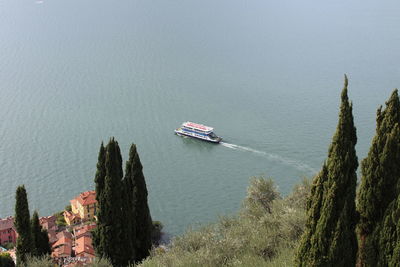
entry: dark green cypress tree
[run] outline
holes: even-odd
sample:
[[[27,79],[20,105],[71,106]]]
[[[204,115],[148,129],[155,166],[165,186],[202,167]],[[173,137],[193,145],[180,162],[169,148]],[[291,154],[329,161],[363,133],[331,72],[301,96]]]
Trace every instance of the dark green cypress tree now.
[[[48,233],[46,229],[42,229],[41,231],[40,240],[40,245],[38,249],[39,253],[43,256],[49,255],[51,254],[51,250]]]
[[[105,203],[103,196],[105,176],[106,176],[105,162],[106,154],[104,146],[102,141],[100,148],[98,156],[97,168],[95,178],[95,186],[97,205],[96,214],[98,225],[106,219],[103,214],[104,210],[104,205],[101,203]],[[102,233],[100,227],[95,228],[92,233],[93,239],[93,245],[95,249],[98,256],[102,257],[104,253],[104,248],[102,247],[104,244]]]
[[[297,266],[354,266],[356,261],[357,245],[355,230],[357,219],[355,205],[356,182],[357,180],[356,171],[358,164],[355,148],[357,140],[356,133],[356,129],[354,125],[352,111],[352,104],[348,101],[347,90],[348,81],[345,75],[345,81],[344,88],[341,95],[341,104],[338,125],[329,150],[327,159],[323,166],[321,171],[314,180],[311,195],[307,205],[307,214],[308,218],[305,232],[302,238],[299,249],[296,256]]]
[[[104,146],[102,141],[100,148],[98,158],[97,169],[95,177],[95,181],[96,189],[95,188],[96,194],[96,198],[98,202],[101,197],[102,193],[102,191],[104,188],[104,182],[106,174],[105,159],[106,155]]]
[[[378,253],[367,256],[364,265],[369,266],[372,264],[375,266],[400,266],[400,194],[397,192],[397,197],[389,204],[383,216],[382,221],[377,224],[377,226],[372,233],[371,238],[366,240],[372,240],[373,242],[368,243],[369,247],[369,252],[373,251],[371,248],[375,249]],[[398,152],[396,154],[400,156],[400,131],[399,124],[396,124],[390,135],[387,137],[387,149],[386,155],[389,157],[394,155],[387,150],[396,151]],[[397,170],[392,170],[394,174]],[[400,186],[399,181],[397,187]]]
[[[134,152],[131,147],[129,154],[129,159],[126,163],[125,172],[125,176],[123,182],[125,192],[124,209],[124,214],[126,226],[126,236],[128,237],[127,244],[131,252],[129,256],[131,262],[135,262],[137,257],[136,256],[136,244],[137,240],[136,235],[136,216],[135,212],[136,206],[136,201],[134,193],[134,185],[133,174],[135,171],[133,164]]]
[[[26,262],[27,258],[31,253],[32,244],[31,233],[30,216],[27,195],[24,185],[17,187],[16,193],[15,216],[15,224],[18,235],[16,249],[17,265],[24,266]]]
[[[358,226],[360,237],[360,246],[359,255],[360,265],[365,266],[387,266],[388,261],[392,256],[393,250],[393,246],[380,243],[384,240],[389,243],[396,239],[393,231],[397,224],[390,226],[392,219],[388,218],[393,215],[396,206],[395,201],[398,197],[399,193],[400,161],[400,148],[399,144],[400,136],[398,128],[400,121],[400,103],[397,90],[394,90],[391,96],[387,102],[385,110],[380,107],[377,112],[377,119],[376,134],[372,141],[371,147],[367,157],[362,162],[362,175],[357,207],[360,214],[360,222]]]
[[[39,221],[39,217],[37,212],[36,210],[33,214],[31,222],[32,240],[32,256],[39,257],[46,256],[44,255],[49,255],[51,252],[48,235],[46,230],[42,228]]]
[[[98,198],[98,216],[97,227],[94,233],[94,247],[99,257],[103,258],[107,258],[112,262],[113,266],[127,266],[129,261],[126,259],[127,251],[126,243],[122,241],[125,239],[125,226],[123,214],[123,198],[124,192],[122,184],[123,173],[122,168],[122,159],[118,143],[112,138],[105,148],[105,175],[103,189],[101,184],[102,180],[100,177],[96,176],[96,189],[100,191],[100,196]]]
[[[133,192],[132,203],[133,203],[132,210],[135,219],[133,228],[132,229],[132,239],[136,240],[135,244],[136,260],[138,262],[149,256],[152,244],[151,241],[152,227],[152,219],[151,217],[147,199],[148,193],[142,169],[142,165],[139,156],[137,152],[136,145],[132,144],[130,149],[129,160],[126,165],[126,175],[125,179],[129,181],[129,186],[131,186],[131,192]]]

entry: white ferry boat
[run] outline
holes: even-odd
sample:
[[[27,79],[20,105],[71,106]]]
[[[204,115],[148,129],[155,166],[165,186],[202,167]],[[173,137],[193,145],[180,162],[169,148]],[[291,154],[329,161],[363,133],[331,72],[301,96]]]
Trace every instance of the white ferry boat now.
[[[184,122],[181,127],[175,130],[175,134],[182,136],[186,136],[195,138],[207,141],[209,142],[218,143],[223,139],[214,134],[213,129],[214,128],[206,126],[199,124],[198,124],[191,122]]]

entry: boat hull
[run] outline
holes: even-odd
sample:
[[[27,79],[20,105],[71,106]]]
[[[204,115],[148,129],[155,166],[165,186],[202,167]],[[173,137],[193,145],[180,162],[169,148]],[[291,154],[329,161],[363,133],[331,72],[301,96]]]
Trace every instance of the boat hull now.
[[[175,130],[175,134],[179,135],[180,136],[185,136],[200,140],[212,143],[220,143],[222,140],[221,136],[215,139],[205,138],[189,134],[184,132],[185,131],[180,130],[176,129],[178,130]]]

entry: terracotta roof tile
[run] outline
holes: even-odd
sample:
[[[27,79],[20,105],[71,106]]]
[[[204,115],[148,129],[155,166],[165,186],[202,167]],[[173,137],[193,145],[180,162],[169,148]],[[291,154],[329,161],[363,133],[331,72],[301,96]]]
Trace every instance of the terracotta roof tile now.
[[[48,232],[49,242],[52,243],[56,242],[58,238],[57,239],[56,231],[53,229],[49,229]]]
[[[60,239],[64,237],[68,239],[72,239],[71,240],[73,239],[72,233],[65,231],[61,231],[63,232],[58,232],[57,234],[57,238]]]
[[[72,249],[71,245],[67,244],[65,244],[63,245],[58,247],[54,249],[51,255],[56,258],[61,257],[71,256],[72,250]]]
[[[77,197],[75,198],[82,206],[89,205],[93,204],[97,202],[96,199],[96,194],[94,190],[92,191],[87,191],[82,193]]]
[[[66,237],[62,236],[64,237],[59,238],[52,246],[52,248],[55,248],[66,245],[72,246],[72,239],[70,239]]]
[[[95,254],[94,247],[93,249],[92,242],[92,238],[91,238],[87,236],[82,236],[75,241],[75,253],[78,257],[80,253],[86,253],[94,256]]]
[[[78,226],[74,228],[74,234],[77,239],[80,237],[84,235],[91,236],[91,230],[95,228],[96,226],[96,224],[94,223],[90,224],[81,226]]]

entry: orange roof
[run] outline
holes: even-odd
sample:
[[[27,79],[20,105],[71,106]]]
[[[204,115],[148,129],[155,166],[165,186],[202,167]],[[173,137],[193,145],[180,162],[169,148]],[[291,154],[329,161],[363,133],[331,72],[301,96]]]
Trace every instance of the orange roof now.
[[[58,247],[54,249],[51,255],[51,256],[56,258],[61,257],[71,256],[72,249],[71,246],[72,245],[66,244],[63,245]]]
[[[64,236],[60,238],[51,246],[54,248],[61,246],[67,245],[72,246],[72,239],[70,239],[67,237]]]
[[[49,229],[48,232],[49,242],[52,243],[56,242],[58,238],[57,239],[56,232],[54,229]]]
[[[94,256],[95,254],[94,247],[93,249],[92,242],[92,238],[91,238],[87,236],[82,236],[75,241],[75,253],[78,257],[80,255],[78,254],[85,253],[90,254]]]
[[[81,193],[78,197],[74,198],[83,206],[93,204],[97,202],[96,199],[96,194],[94,190],[92,191],[88,191]]]
[[[41,217],[39,218],[40,224],[56,221],[56,217],[55,215],[51,215],[53,216]]]
[[[64,231],[62,232],[57,233],[57,237],[58,239],[52,246],[52,257],[62,257],[71,256],[72,248],[72,234],[65,231]]]
[[[72,239],[71,240],[73,239],[72,233],[68,232],[64,230],[65,231],[59,232],[57,234],[57,238],[60,239],[64,237],[68,239]]]
[[[49,230],[51,228],[56,228],[56,216],[52,215],[54,216],[50,216],[44,217],[39,218],[40,224],[41,226],[47,230]]]
[[[96,227],[96,224],[94,223],[91,224],[82,226],[78,226],[74,228],[74,232],[75,238],[78,238],[84,235],[91,236],[91,232],[90,231]]]

